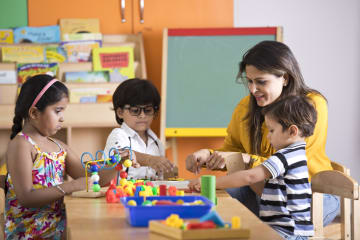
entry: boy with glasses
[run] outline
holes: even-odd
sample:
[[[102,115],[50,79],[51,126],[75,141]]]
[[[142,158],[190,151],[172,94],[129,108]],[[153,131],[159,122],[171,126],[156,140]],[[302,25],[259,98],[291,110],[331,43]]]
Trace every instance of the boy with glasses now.
[[[113,129],[109,136],[108,136],[104,152],[107,153],[112,148],[120,149],[126,147],[131,147],[135,154],[137,162],[142,166],[137,168],[130,167],[128,173],[128,179],[154,179],[166,172],[172,171],[173,165],[165,156],[165,151],[163,145],[156,135],[150,128],[151,123],[158,112],[161,99],[156,87],[149,81],[135,78],[124,81],[118,86],[113,95],[113,108],[115,112],[115,118],[120,127]]]

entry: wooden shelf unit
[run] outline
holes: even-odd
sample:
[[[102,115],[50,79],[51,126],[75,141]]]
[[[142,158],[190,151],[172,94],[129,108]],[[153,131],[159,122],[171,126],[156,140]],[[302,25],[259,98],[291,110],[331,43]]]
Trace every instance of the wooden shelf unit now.
[[[65,112],[65,120],[63,124],[63,128],[56,134],[55,138],[58,138],[68,144],[80,156],[84,151],[94,153],[98,150],[104,150],[107,137],[113,128],[118,126],[115,120],[114,112],[112,109],[112,103],[70,103]],[[6,150],[10,135],[14,113],[17,85],[15,84],[0,84],[0,161]],[[135,77],[147,79],[143,38],[142,33],[137,34],[103,35],[103,46],[119,46],[130,45],[134,47]],[[59,67],[58,78],[64,82],[64,72],[79,71],[92,71],[92,62],[85,63],[59,63]],[[79,88],[108,88],[113,93],[119,83],[65,83],[69,90]],[[16,63],[0,63],[0,69],[16,70]]]

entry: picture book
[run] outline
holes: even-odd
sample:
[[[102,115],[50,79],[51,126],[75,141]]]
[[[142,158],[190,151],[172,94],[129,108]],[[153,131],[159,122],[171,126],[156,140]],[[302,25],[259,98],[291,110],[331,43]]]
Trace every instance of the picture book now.
[[[93,65],[94,71],[106,70],[110,71],[110,82],[120,82],[130,78],[135,78],[134,61],[134,48],[127,46],[123,46],[121,47],[108,47],[98,48],[93,50]]]
[[[110,81],[109,76],[109,72],[107,71],[97,71],[95,72],[66,72],[65,75],[65,81],[68,82],[98,82],[96,83],[103,82],[108,82]]]
[[[60,42],[60,29],[58,25],[53,25],[55,26],[33,27],[27,27],[29,26],[16,28],[14,30],[14,42],[17,43],[56,43]]]
[[[106,88],[76,88],[70,90],[70,103],[93,103],[97,102],[97,96],[100,95],[111,95],[111,90]]]
[[[11,44],[14,42],[13,31],[12,29],[0,29],[0,43],[4,43]]]
[[[100,33],[64,33],[66,34],[62,34],[62,41],[71,41],[88,40],[102,40],[102,34]]]
[[[43,48],[45,48],[45,52],[46,62],[59,62],[59,63],[67,61],[66,60],[66,54],[63,48],[56,44],[52,45],[47,45]]]
[[[17,76],[16,75],[16,71],[12,70],[1,70],[0,68],[0,84],[14,84],[18,81],[16,81]]]
[[[101,47],[101,41],[97,40],[89,40],[87,41],[75,41],[63,42],[62,41],[61,46],[64,50],[66,54],[67,63],[68,62],[86,62],[91,61],[91,56],[92,50]]]
[[[18,46],[12,45],[14,46],[5,46],[1,48],[2,60],[4,62],[12,62],[25,63],[29,63],[44,62],[45,58],[44,57],[44,48],[43,46],[17,45]]]
[[[112,102],[112,94],[98,94],[96,100],[96,102],[101,103],[108,102]]]
[[[67,34],[88,33],[100,33],[100,26],[99,19],[60,19],[60,26],[62,37],[62,41],[67,41],[65,35]]]
[[[54,76],[56,76],[58,71],[58,64],[56,63],[32,63],[30,64],[17,64],[18,82],[20,85],[24,83],[28,78],[38,74],[46,74]]]

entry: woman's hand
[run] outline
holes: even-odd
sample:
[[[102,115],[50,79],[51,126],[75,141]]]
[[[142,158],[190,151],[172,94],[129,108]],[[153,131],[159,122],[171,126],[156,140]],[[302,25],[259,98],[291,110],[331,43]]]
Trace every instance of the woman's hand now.
[[[225,166],[225,159],[226,153],[219,152],[215,151],[214,153],[210,155],[206,163],[206,165],[207,169],[214,170],[219,169],[223,169]]]
[[[200,192],[201,190],[201,183],[199,178],[191,180],[190,179],[188,186],[188,187],[190,190]]]
[[[201,149],[189,155],[186,159],[186,168],[187,170],[196,174],[198,174],[202,165],[206,164],[210,156],[210,151],[207,149]]]

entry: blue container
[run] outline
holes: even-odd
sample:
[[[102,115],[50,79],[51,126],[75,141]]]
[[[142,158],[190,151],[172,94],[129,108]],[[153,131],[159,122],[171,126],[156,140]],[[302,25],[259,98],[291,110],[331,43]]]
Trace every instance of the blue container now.
[[[201,199],[205,203],[202,205],[165,205],[145,206],[141,206],[144,198],[142,197],[125,197],[121,198],[121,203],[125,206],[127,219],[130,225],[138,227],[147,227],[150,220],[163,220],[172,214],[178,214],[180,218],[199,218],[208,213],[214,205],[213,203],[206,198],[202,196],[154,196],[152,197],[147,197],[146,200],[169,200],[175,202],[180,199],[187,203],[193,202]],[[138,206],[128,206],[127,203],[130,200],[135,200]]]

